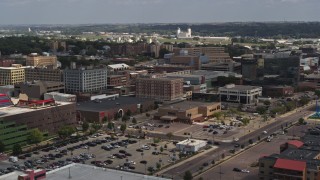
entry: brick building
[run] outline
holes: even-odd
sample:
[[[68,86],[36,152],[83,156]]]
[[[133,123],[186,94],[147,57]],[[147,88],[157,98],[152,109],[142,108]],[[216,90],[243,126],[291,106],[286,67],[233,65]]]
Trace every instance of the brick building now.
[[[41,56],[36,53],[33,53],[28,56],[27,55],[26,64],[27,66],[42,67],[50,66],[54,68],[58,67],[57,66],[57,57],[55,56]]]
[[[170,101],[180,99],[183,97],[183,79],[179,78],[138,78],[136,81],[136,97],[143,98],[147,98],[154,99],[162,101]]]
[[[263,89],[263,95],[269,97],[280,97],[284,96],[284,97],[288,96],[292,96],[294,93],[294,88],[291,86],[264,86]]]
[[[51,99],[47,100],[39,100],[31,101],[19,100],[18,104],[14,106],[7,107],[0,109],[0,117],[4,123],[11,122],[15,122],[17,126],[26,125],[28,129],[38,128],[40,131],[49,133],[49,135],[55,134],[61,127],[67,125],[74,126],[77,124],[76,117],[75,103],[67,102],[57,102]]]
[[[183,102],[175,104],[165,107],[160,107],[157,112],[154,116],[155,119],[159,119],[168,122],[178,121],[186,123],[191,123],[195,121],[201,121],[205,119],[206,117],[211,116],[215,113],[220,111],[221,109],[221,104],[217,102],[212,103],[200,102],[186,101],[188,102]]]
[[[145,112],[154,108],[154,100],[148,99],[144,99],[132,97],[109,97],[111,98],[107,98],[94,100],[83,102],[79,102],[77,105],[77,112],[79,120],[83,121],[92,122],[102,122],[105,117],[109,120],[113,120],[116,116],[121,117],[130,110],[132,114],[133,113],[136,113]]]

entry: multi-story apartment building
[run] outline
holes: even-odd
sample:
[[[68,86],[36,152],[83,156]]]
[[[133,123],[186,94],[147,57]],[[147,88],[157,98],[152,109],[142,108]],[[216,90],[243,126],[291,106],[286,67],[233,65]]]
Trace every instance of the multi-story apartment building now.
[[[54,68],[58,67],[57,66],[57,57],[55,56],[41,56],[36,53],[33,53],[28,56],[27,55],[26,64],[28,66],[40,67],[43,66],[52,66]]]
[[[13,85],[20,82],[24,82],[25,80],[25,68],[20,65],[13,65],[13,67],[0,67],[0,85]]]
[[[37,80],[44,81],[48,81],[63,82],[63,71],[59,69],[47,68],[42,68],[32,67],[28,67],[30,68],[25,68],[25,81],[30,81]]]
[[[183,79],[179,78],[138,78],[136,81],[136,97],[156,99],[162,101],[170,101],[180,99],[183,97]]]
[[[75,93],[76,93],[97,92],[102,90],[107,89],[107,68],[87,68],[81,67],[83,68],[75,69],[70,69],[64,70],[64,74],[65,90],[66,92]]]

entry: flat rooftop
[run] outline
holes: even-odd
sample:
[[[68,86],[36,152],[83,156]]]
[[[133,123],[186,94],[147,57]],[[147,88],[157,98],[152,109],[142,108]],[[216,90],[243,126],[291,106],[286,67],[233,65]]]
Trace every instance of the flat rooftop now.
[[[22,107],[14,106],[0,108],[0,117],[12,116],[13,115],[27,113],[29,112],[40,111],[44,109],[48,109],[56,107],[56,106],[51,106],[47,105],[49,106],[39,107],[36,109],[26,107]],[[73,104],[72,102],[68,102],[54,101],[59,104],[61,104],[57,106],[60,106],[66,105]]]
[[[226,85],[227,86],[221,87],[218,89],[221,90],[219,89],[224,90],[241,90],[239,91],[243,90],[244,91],[249,90],[253,90],[258,88],[262,88],[263,87],[255,86],[239,85],[230,86]]]
[[[220,102],[210,102],[212,103],[207,102],[191,101],[185,101],[183,102],[178,103],[174,104],[169,105],[171,106],[161,107],[163,109],[171,109],[186,110],[197,107],[206,106],[217,104]]]
[[[187,145],[191,146],[200,145],[198,144],[206,143],[206,141],[194,139],[188,139],[184,140],[176,144],[183,145]]]
[[[145,99],[133,97],[125,97],[121,96],[116,98],[112,97],[103,99],[89,101],[85,102],[81,102],[77,103],[76,110],[85,111],[90,111],[97,112],[104,111],[107,109],[112,109],[116,107],[121,107],[125,105],[137,104],[141,104],[147,101],[149,101],[152,99]]]
[[[116,170],[104,168],[95,167],[90,165],[80,164],[74,163],[57,169],[49,172],[48,172],[45,179],[48,180],[70,180],[69,175],[69,167],[70,169],[70,174],[72,178],[70,179],[79,180],[88,180],[92,179],[101,180],[105,179],[106,180],[167,180],[169,179],[157,177],[140,174],[135,173]]]

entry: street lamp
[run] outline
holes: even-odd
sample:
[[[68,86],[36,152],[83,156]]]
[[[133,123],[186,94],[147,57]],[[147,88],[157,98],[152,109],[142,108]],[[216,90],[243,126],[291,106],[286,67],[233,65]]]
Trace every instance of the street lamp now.
[[[141,151],[142,160],[143,158],[144,153],[142,152]]]

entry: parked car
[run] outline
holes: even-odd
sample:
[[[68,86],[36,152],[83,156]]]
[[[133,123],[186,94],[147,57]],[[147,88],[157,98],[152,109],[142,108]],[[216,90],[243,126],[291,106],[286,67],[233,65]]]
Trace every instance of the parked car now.
[[[242,172],[242,170],[238,168],[233,168],[233,171],[238,172]]]

